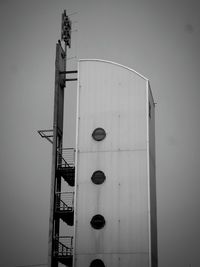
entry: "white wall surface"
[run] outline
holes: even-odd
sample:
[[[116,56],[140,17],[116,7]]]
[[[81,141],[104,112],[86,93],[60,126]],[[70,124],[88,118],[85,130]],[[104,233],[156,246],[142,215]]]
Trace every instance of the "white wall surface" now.
[[[142,266],[148,266],[149,248],[148,186],[147,141],[147,112],[146,108],[147,98],[147,80],[134,71],[123,66],[108,62],[96,60],[82,60],[79,64],[78,131],[77,148],[77,177],[76,198],[75,263],[76,267],[86,267],[92,259],[101,258],[107,264],[119,261],[119,266],[131,266],[142,261]],[[92,217],[97,214],[103,215],[106,221],[104,228],[97,230],[93,229],[90,224]],[[97,170],[102,170],[106,176],[105,183],[96,186],[91,180],[92,173]],[[99,127],[105,128],[106,138],[102,141],[96,142],[92,137],[93,130]]]

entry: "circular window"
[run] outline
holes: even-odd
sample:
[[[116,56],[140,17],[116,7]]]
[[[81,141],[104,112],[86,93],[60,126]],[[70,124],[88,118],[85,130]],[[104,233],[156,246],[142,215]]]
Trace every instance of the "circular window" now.
[[[92,220],[90,222],[91,226],[95,229],[99,229],[103,228],[105,224],[105,220],[103,216],[98,214],[98,215],[93,216]]]
[[[92,135],[93,139],[97,141],[101,141],[106,137],[106,133],[104,129],[102,128],[97,128],[93,131]]]
[[[105,265],[102,260],[98,259],[96,259],[92,261],[90,265],[90,267],[105,267]]]
[[[102,171],[98,170],[99,171],[95,171],[92,176],[91,179],[94,184],[102,184],[105,180],[106,179],[105,175]]]

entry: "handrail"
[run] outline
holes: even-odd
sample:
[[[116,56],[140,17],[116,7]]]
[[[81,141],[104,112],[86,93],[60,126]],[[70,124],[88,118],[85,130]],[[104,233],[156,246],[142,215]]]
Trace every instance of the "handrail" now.
[[[74,167],[75,161],[75,149],[73,148],[63,148],[59,149],[58,147],[57,151],[58,155],[58,167],[62,168],[63,167]]]
[[[55,239],[55,254],[58,256],[62,257],[67,256],[71,256],[73,252],[73,246],[72,248],[73,240],[73,236],[56,236]],[[60,241],[60,239],[64,239],[64,240],[66,244],[64,244],[64,243]]]
[[[67,210],[69,207],[64,201],[60,199],[61,200],[57,201],[56,205],[56,209],[61,210]],[[58,203],[59,202],[61,203]]]
[[[61,165],[59,162],[58,165],[60,167],[62,167],[63,166],[62,161],[64,161],[64,167],[70,167],[70,166],[67,161],[66,161],[62,155],[62,148],[60,153],[59,149],[57,149],[58,154],[58,163],[59,161],[60,159],[61,161]]]
[[[52,145],[53,143],[53,139],[52,141],[53,137],[53,129],[49,129],[51,130],[39,130],[37,131],[42,138],[46,138]]]
[[[55,251],[58,256],[71,256],[72,254],[72,248],[66,246],[62,243],[59,241],[55,241],[58,242],[58,251]]]
[[[56,192],[56,210],[63,211],[73,211],[74,209],[74,192]]]
[[[58,167],[74,167],[75,163],[75,149],[73,148],[57,148],[57,159]],[[48,130],[46,129],[44,130],[39,130],[37,131],[41,137],[47,139],[52,145],[53,143],[53,129]]]

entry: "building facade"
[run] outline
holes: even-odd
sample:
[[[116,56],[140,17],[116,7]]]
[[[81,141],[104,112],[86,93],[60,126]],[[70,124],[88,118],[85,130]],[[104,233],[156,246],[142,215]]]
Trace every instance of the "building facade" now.
[[[75,203],[73,261],[73,267],[99,267],[103,266],[112,267],[116,266],[123,267],[157,267],[156,183],[155,170],[155,126],[154,103],[148,79],[131,69],[115,63],[101,60],[80,60],[78,70],[77,119],[75,177]]]

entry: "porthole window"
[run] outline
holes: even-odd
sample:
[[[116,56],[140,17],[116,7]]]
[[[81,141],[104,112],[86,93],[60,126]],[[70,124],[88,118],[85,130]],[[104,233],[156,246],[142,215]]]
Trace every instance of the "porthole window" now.
[[[92,220],[90,222],[91,226],[95,229],[99,229],[103,228],[105,224],[105,220],[103,216],[99,214],[94,216],[93,216]]]
[[[105,265],[102,260],[98,259],[96,259],[92,261],[90,265],[90,267],[105,267]]]
[[[101,141],[106,137],[106,133],[104,129],[102,128],[97,128],[93,131],[92,136],[95,141]]]
[[[91,179],[94,184],[102,184],[105,180],[106,179],[105,175],[102,171],[98,170],[99,171],[95,171],[92,176]]]

